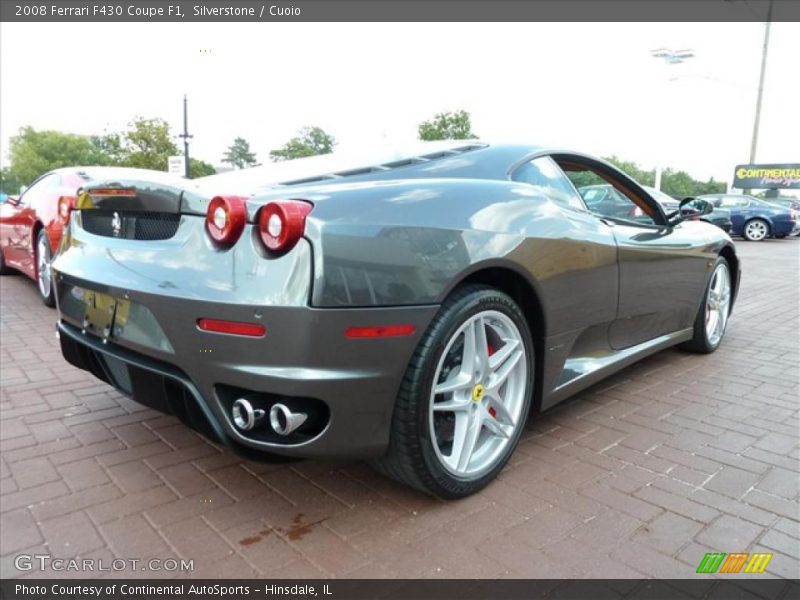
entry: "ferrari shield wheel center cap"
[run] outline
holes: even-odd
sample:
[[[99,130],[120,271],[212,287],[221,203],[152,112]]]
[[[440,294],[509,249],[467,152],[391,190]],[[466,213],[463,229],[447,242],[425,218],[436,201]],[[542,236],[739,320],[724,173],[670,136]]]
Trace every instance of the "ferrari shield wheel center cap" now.
[[[472,399],[476,402],[480,402],[483,398],[485,394],[485,390],[484,385],[478,384],[473,387],[472,393]]]

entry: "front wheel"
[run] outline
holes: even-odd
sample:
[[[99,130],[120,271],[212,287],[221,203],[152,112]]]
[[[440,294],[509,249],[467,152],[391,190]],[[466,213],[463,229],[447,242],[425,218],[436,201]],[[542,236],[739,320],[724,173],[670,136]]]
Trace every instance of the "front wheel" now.
[[[41,229],[37,237],[36,258],[36,270],[38,289],[43,302],[46,306],[53,307],[55,306],[54,292],[51,274],[51,252],[49,239],[45,230]]]
[[[534,354],[531,335],[524,316],[516,303],[506,294],[487,286],[470,285],[456,291],[443,305],[421,340],[407,369],[396,403],[388,453],[375,464],[381,472],[408,485],[442,498],[452,499],[471,495],[487,485],[505,465],[517,445],[527,419],[532,395]]]
[[[749,221],[744,225],[743,236],[747,241],[761,241],[768,237],[770,232],[769,224],[762,219],[757,218]]]
[[[700,307],[694,323],[693,338],[681,346],[685,350],[701,353],[710,353],[716,350],[719,346],[725,333],[730,312],[732,293],[730,270],[726,259],[720,255],[716,261],[713,272],[705,293],[704,300]]]

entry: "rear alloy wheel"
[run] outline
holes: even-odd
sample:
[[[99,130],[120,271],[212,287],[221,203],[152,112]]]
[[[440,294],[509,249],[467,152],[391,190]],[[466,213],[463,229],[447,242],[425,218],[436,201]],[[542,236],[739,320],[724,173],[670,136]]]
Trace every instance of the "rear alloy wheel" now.
[[[701,353],[710,353],[718,348],[725,333],[729,317],[732,295],[732,289],[730,271],[726,258],[718,257],[710,280],[707,288],[704,301],[701,306],[694,324],[694,334],[692,340],[682,345],[684,349]]]
[[[45,230],[40,230],[37,238],[36,255],[36,270],[37,282],[41,298],[45,305],[51,307],[55,306],[53,286],[51,272],[51,257],[50,242]]]
[[[743,236],[747,241],[761,241],[768,237],[770,232],[769,224],[762,219],[754,219],[747,222],[744,227]]]
[[[468,286],[456,292],[446,301],[421,341],[407,370],[395,408],[389,452],[377,464],[379,471],[421,490],[443,498],[460,498],[476,492],[492,480],[503,467],[517,445],[528,415],[532,393],[533,353],[532,339],[522,312],[513,300],[502,292],[483,286]]]

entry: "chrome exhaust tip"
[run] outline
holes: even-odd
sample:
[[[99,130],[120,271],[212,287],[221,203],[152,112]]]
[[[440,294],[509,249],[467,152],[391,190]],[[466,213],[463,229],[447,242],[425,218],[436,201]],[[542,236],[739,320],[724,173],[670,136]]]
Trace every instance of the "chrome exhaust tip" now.
[[[303,424],[307,419],[307,414],[299,412],[294,414],[285,404],[277,403],[272,406],[270,413],[270,424],[273,430],[280,435],[287,436]]]
[[[246,398],[239,398],[233,403],[232,410],[232,418],[237,428],[246,431],[253,429],[265,416],[265,411],[262,409],[254,409],[251,403]]]

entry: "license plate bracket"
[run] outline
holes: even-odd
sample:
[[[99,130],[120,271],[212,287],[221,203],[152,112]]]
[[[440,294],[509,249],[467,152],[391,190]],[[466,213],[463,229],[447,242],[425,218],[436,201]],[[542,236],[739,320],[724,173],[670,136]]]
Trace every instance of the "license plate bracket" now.
[[[127,319],[129,308],[129,301],[118,299],[110,295],[90,290],[84,290],[83,298],[84,304],[84,311],[83,328],[85,332],[89,332],[106,339],[110,338],[115,333],[114,328],[115,319],[118,315],[123,324]]]

